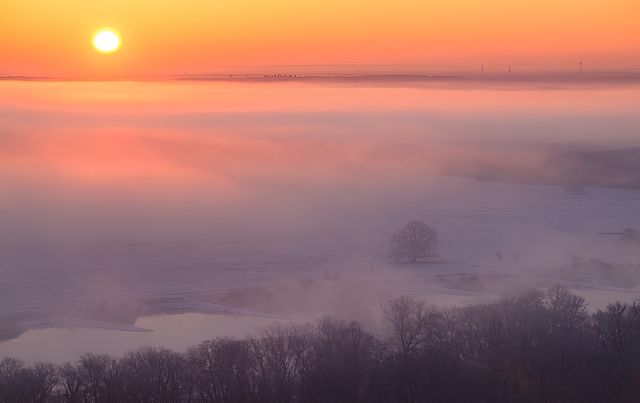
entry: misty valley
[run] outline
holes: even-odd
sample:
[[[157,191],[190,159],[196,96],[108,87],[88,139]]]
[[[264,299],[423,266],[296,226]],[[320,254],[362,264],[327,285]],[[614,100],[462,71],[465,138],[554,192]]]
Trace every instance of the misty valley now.
[[[0,266],[0,390],[0,402],[4,391],[34,391],[55,372],[56,383],[48,388],[69,401],[134,401],[138,388],[146,388],[143,375],[166,377],[166,389],[157,389],[157,402],[200,401],[346,401],[478,401],[638,401],[638,391],[629,386],[640,356],[640,311],[636,303],[640,290],[640,88],[635,82],[534,82],[376,81],[290,81],[176,80],[154,81],[0,81]],[[223,386],[207,385],[197,370],[204,356],[217,361]],[[93,366],[115,373],[112,384],[93,385],[82,374]],[[406,344],[401,315],[417,333],[415,346]],[[615,323],[625,327],[624,342],[614,339]],[[263,369],[282,358],[285,372]],[[78,382],[74,400],[70,400],[69,382]],[[470,386],[457,390],[453,378]]]

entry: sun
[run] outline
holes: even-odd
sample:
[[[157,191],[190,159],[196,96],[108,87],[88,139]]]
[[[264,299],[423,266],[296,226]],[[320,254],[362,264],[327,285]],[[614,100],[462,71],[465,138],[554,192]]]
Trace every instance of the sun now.
[[[92,42],[94,47],[98,52],[106,54],[113,53],[119,49],[121,45],[121,40],[120,36],[116,30],[110,29],[101,29],[94,34]]]

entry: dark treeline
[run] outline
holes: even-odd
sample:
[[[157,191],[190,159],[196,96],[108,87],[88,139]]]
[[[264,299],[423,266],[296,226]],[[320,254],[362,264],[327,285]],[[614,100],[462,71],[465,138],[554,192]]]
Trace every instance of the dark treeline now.
[[[29,367],[14,359],[6,358],[0,362],[0,402],[393,402],[640,402],[640,305],[615,303],[604,310],[589,315],[583,299],[558,286],[545,292],[538,291],[486,305],[440,309],[404,296],[382,306],[387,330],[379,335],[370,334],[358,323],[325,318],[312,325],[272,326],[247,339],[221,338],[204,342],[181,353],[158,347],[146,347],[117,358],[106,355],[86,354],[78,362],[61,365],[37,364]]]

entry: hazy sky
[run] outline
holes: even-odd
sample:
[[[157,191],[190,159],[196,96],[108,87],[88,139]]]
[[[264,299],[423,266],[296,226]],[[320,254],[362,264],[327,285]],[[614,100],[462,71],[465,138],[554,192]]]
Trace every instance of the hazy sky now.
[[[640,67],[640,3],[636,0],[447,0],[349,0],[179,0],[2,0],[0,16],[0,74],[96,75],[109,74],[157,74],[218,71],[237,65],[323,64],[483,64],[496,69],[508,64],[527,66],[564,67],[574,66],[582,59],[587,67]],[[115,27],[122,34],[123,48],[117,54],[106,56],[95,53],[90,43],[93,32],[103,26]]]

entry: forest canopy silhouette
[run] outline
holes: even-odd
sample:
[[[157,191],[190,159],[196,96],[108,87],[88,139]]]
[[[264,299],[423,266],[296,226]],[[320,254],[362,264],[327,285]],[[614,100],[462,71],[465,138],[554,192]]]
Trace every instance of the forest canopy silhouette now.
[[[30,367],[10,357],[0,361],[0,402],[423,402],[427,401],[448,402],[636,402],[640,397],[637,381],[640,370],[640,305],[615,302],[592,314],[587,312],[584,299],[559,286],[545,291],[533,290],[519,297],[507,298],[491,304],[451,308],[439,308],[406,296],[389,301],[382,306],[385,330],[374,335],[356,321],[346,322],[329,316],[307,325],[277,325],[264,329],[254,336],[242,339],[220,338],[206,341],[181,353],[160,347],[143,347],[119,358],[98,354],[84,354],[78,362],[61,365],[38,363]]]

